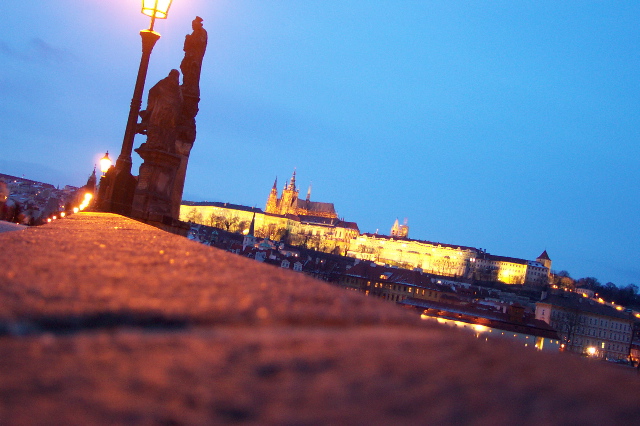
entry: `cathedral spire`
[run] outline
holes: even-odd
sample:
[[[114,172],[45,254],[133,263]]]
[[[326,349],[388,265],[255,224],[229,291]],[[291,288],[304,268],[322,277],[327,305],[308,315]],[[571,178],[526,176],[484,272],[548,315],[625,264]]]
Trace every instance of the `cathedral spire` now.
[[[94,167],[93,172],[89,177],[85,186],[88,190],[93,191],[95,191],[97,182],[96,169],[95,165]]]
[[[249,228],[243,239],[243,246],[242,250],[244,251],[247,247],[254,247],[256,243],[256,239],[254,234],[255,232],[255,209],[254,211],[251,223]]]
[[[290,189],[294,191],[296,190],[295,180],[296,176],[296,169],[294,168],[293,174],[290,183]]]
[[[312,185],[310,184],[307,192],[306,201],[308,202],[310,201]]]
[[[277,179],[277,175],[273,186],[270,192],[267,202],[265,210],[268,213],[278,213],[278,198]]]
[[[395,236],[403,238],[407,238],[408,234],[409,228],[407,224],[409,219],[405,218],[404,220],[404,224],[402,225],[399,224],[398,218],[397,217],[391,229],[391,236]]]
[[[248,235],[254,236],[255,232],[255,215],[256,217],[255,211],[254,211],[252,219],[250,225],[248,233]]]
[[[394,236],[398,236],[399,234],[399,224],[398,219],[397,217],[391,229],[391,235]]]

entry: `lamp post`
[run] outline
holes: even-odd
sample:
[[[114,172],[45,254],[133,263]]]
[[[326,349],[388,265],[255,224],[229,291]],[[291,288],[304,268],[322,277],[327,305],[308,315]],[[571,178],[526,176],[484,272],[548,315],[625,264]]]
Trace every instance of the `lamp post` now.
[[[133,197],[136,183],[135,179],[131,174],[132,161],[131,156],[135,135],[137,131],[138,117],[140,110],[149,61],[152,49],[161,35],[153,30],[156,19],[166,19],[172,0],[142,0],[142,13],[151,18],[149,29],[140,31],[142,42],[142,54],[124,136],[121,151],[117,159],[115,168],[107,173],[107,178],[110,188],[106,191],[105,200],[101,202],[103,210],[126,215],[130,214]]]
[[[108,155],[108,151],[107,151],[104,157],[103,157],[99,160],[100,164],[100,169],[102,173],[103,178],[111,166],[112,162]]]

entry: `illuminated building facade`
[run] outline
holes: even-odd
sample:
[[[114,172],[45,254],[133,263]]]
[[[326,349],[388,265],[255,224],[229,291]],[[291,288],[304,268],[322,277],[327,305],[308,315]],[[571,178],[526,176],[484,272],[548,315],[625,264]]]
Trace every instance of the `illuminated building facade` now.
[[[183,202],[180,211],[180,220],[220,228],[231,232],[248,233],[253,220],[255,237],[268,238],[276,241],[285,240],[292,244],[315,250],[337,254],[345,255],[350,241],[360,234],[356,223],[343,221],[336,218],[287,214],[282,215],[263,212],[261,209],[227,203],[209,202]]]
[[[304,201],[298,198],[299,191],[296,185],[296,171],[287,183],[282,193],[278,193],[276,180],[269,194],[264,213],[261,209],[225,203],[202,203],[182,202],[179,220],[217,227],[232,232],[243,232],[248,229],[254,214],[256,236],[279,241],[283,239],[292,244],[315,250],[337,254],[411,270],[416,269],[430,274],[483,281],[499,281],[504,283],[541,287],[549,283],[551,261],[546,251],[534,261],[493,255],[476,248],[418,240],[408,238],[409,229],[406,218],[402,225],[396,220],[392,227],[390,236],[375,234],[360,234],[357,223],[340,220],[332,203],[311,201],[311,187]]]
[[[481,250],[475,259],[471,261],[472,266],[471,271],[473,278],[480,280],[491,281],[498,281],[508,284],[527,284],[540,287],[548,284],[550,271],[551,261],[545,251],[541,256],[545,256],[548,260],[548,267],[543,264],[540,257],[534,261],[530,261],[522,259],[492,255]]]
[[[470,264],[477,256],[478,250],[474,248],[389,236],[374,234],[361,234],[358,238],[351,240],[347,255],[353,257],[378,263],[391,265],[409,269],[419,269],[427,273],[447,276],[470,277],[469,273],[471,269]]]
[[[311,186],[309,186],[305,200],[299,199],[299,190],[296,186],[296,172],[294,171],[291,180],[286,183],[281,196],[278,195],[277,184],[277,177],[270,193],[266,204],[265,211],[267,213],[282,215],[295,215],[319,217],[337,219],[338,216],[332,203],[316,202],[310,200],[311,194]]]
[[[608,304],[601,300],[595,300],[575,294],[564,292],[560,294],[551,294],[536,304],[536,318],[545,322],[557,330],[567,351],[605,359],[625,359],[629,357],[633,333],[634,320],[632,315],[624,311],[622,307]]]
[[[540,287],[548,284],[549,270],[551,263],[549,258],[548,263],[549,267],[545,266],[540,260],[545,260],[539,258],[535,261],[492,255],[482,250],[476,248],[374,234],[361,234],[358,238],[351,240],[347,255],[356,258],[409,269],[419,269],[427,273],[487,281],[500,281],[506,284],[515,284],[536,286]],[[548,259],[546,251],[542,254]]]
[[[360,235],[357,223],[340,220],[332,203],[311,201],[311,188],[310,186],[305,200],[298,199],[299,191],[296,185],[296,173],[294,170],[291,180],[287,182],[281,195],[277,192],[277,178],[270,192],[264,212],[260,209],[226,203],[205,203],[182,202],[179,220],[217,227],[233,232],[248,232],[250,224],[254,221],[255,236],[277,240],[285,240],[291,244],[320,251],[345,255],[350,241]]]

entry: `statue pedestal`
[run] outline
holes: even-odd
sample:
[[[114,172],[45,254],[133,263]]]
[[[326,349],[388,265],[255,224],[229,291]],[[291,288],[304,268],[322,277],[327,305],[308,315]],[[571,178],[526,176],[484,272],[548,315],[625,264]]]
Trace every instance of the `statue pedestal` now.
[[[146,147],[145,143],[141,147],[135,150],[144,161],[140,168],[137,187],[134,195],[132,209],[131,213],[133,217],[144,220],[148,219],[152,216],[159,217],[165,216],[173,218],[172,209],[172,191],[176,177],[176,172],[181,162],[181,156],[164,151]]]
[[[199,84],[202,62],[207,42],[207,33],[202,26],[202,18],[196,17],[192,23],[193,32],[185,38],[184,50],[185,55],[180,67],[183,74],[183,84],[179,80],[180,72],[174,69],[170,71],[168,76],[160,81],[150,89],[146,109],[140,112],[141,121],[137,126],[136,132],[147,135],[147,142],[135,151],[145,160],[140,167],[138,180],[133,197],[131,216],[139,220],[156,225],[159,224],[182,229],[179,219],[179,212],[189,155],[196,137],[196,125],[195,118],[198,112]]]
[[[97,207],[100,211],[110,212],[127,216],[131,215],[131,209],[134,193],[137,183],[136,178],[125,167],[119,170],[117,167],[111,167],[100,181],[100,186],[98,194]]]

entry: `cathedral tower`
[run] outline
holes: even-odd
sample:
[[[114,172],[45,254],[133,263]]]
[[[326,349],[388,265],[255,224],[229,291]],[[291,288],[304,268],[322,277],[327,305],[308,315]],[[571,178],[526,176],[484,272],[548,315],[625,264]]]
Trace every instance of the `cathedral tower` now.
[[[292,214],[296,214],[297,203],[299,191],[296,187],[295,182],[296,173],[295,168],[291,180],[291,181],[286,184],[281,197],[280,201],[279,210],[279,214],[284,215],[291,213]]]
[[[278,195],[277,182],[277,177],[270,192],[265,209],[266,213],[281,215],[285,215],[289,214],[301,216],[309,216],[333,219],[337,219],[338,215],[333,204],[323,202],[311,201],[311,184],[306,195],[306,199],[299,199],[299,189],[296,185],[296,173],[295,168],[290,181],[287,181],[280,196]]]
[[[277,180],[277,176],[274,183],[274,184],[269,195],[265,209],[265,213],[279,214],[278,205],[278,199]]]
[[[404,224],[400,226],[397,217],[391,229],[391,236],[395,236],[399,237],[404,238],[408,237],[408,234],[409,228],[407,224],[407,220],[405,217]]]

